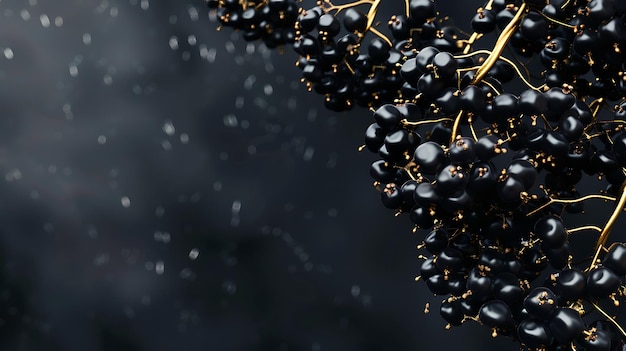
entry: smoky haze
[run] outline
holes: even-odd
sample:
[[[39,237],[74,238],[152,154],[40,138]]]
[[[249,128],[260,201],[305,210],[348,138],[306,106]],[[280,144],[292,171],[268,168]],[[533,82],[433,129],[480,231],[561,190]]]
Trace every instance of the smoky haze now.
[[[419,350],[515,350],[516,345],[503,338],[492,339],[488,330],[472,323],[448,332],[436,309],[424,316],[427,301],[438,307],[440,300],[414,281],[421,263],[415,247],[421,240],[405,217],[397,218],[382,206],[367,171],[375,156],[356,152],[372,116],[364,108],[341,114],[325,111],[321,97],[307,92],[294,65],[296,56],[287,49],[283,53],[245,42],[229,29],[218,31],[202,1],[91,0],[5,0],[0,3],[0,177],[0,305],[0,347],[4,350]],[[440,2],[440,9],[465,28],[478,2]],[[392,8],[381,8],[381,18],[388,18]]]

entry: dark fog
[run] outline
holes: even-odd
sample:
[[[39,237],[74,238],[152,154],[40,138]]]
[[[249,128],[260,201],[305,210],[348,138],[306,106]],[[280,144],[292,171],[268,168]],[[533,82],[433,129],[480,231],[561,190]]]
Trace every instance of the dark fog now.
[[[515,350],[517,345],[505,339],[492,339],[489,330],[473,323],[447,332],[436,308],[429,315],[422,312],[427,301],[438,307],[441,297],[433,297],[422,283],[413,282],[421,263],[415,247],[421,240],[406,217],[396,218],[381,205],[367,170],[376,155],[356,152],[372,116],[364,109],[339,114],[324,110],[321,97],[307,92],[293,64],[297,57],[287,49],[283,53],[245,42],[229,29],[218,31],[202,1],[129,0],[2,0],[0,10],[0,350],[279,350]],[[465,27],[478,2],[439,2],[441,11],[457,17],[457,25]]]

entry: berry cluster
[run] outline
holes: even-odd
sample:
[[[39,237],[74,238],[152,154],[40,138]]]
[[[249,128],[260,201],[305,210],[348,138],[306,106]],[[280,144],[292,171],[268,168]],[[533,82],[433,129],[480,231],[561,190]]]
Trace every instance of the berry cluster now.
[[[294,24],[297,17],[299,8],[296,0],[245,1],[235,0],[208,0],[207,4],[209,8],[215,10],[218,19],[223,26],[230,27],[243,32],[243,38],[248,41],[262,40],[267,47],[274,48],[288,44],[293,44],[295,37],[295,33]]]
[[[302,11],[296,23],[297,33],[294,49],[300,56],[297,64],[308,87],[316,92],[325,96],[326,107],[331,110],[340,111],[352,108],[355,103],[361,106],[371,107],[401,99],[403,95],[414,96],[414,91],[401,77],[400,68],[407,59],[413,56],[426,45],[432,45],[443,50],[454,50],[458,36],[457,30],[445,24],[445,20],[437,18],[434,4],[428,0],[417,0],[409,2],[406,15],[394,15],[388,20],[389,38],[373,26],[376,10],[381,0],[362,1],[358,4],[370,6],[368,12],[362,12],[353,4],[335,6],[327,0],[323,0],[315,7]],[[372,33],[373,38],[367,40],[367,33]]]
[[[433,294],[445,296],[439,312],[450,327],[473,320],[491,329],[493,335],[507,335],[529,350],[621,350],[626,340],[626,332],[607,309],[617,307],[626,297],[626,244],[607,240],[614,224],[626,203],[626,60],[626,2],[615,0],[490,0],[471,18],[472,35],[464,35],[437,15],[434,0],[406,0],[406,14],[392,16],[388,23],[387,35],[377,27],[375,18],[380,0],[362,0],[339,6],[324,0],[307,10],[300,10],[294,22],[294,49],[299,56],[297,64],[308,87],[325,96],[326,108],[339,111],[358,105],[371,108],[374,120],[366,130],[364,147],[380,157],[369,168],[383,205],[398,214],[407,214],[416,228],[427,232],[418,248],[426,250],[419,277]],[[566,224],[569,215],[582,216],[586,201],[613,203],[612,213],[601,223],[573,227]],[[572,238],[580,232],[597,232],[596,246],[582,257]],[[490,34],[498,37],[484,49],[478,49]],[[227,6],[219,2],[218,11]]]

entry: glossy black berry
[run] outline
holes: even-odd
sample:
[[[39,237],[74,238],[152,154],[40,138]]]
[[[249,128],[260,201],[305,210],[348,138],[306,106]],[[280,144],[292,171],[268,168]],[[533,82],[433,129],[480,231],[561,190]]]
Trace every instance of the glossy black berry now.
[[[543,348],[553,343],[552,335],[543,319],[529,318],[522,321],[517,328],[517,336],[522,344],[530,348]]]
[[[478,317],[480,321],[484,324],[489,327],[496,328],[504,328],[509,327],[513,324],[513,320],[511,310],[509,306],[505,302],[498,300],[493,300],[485,303],[481,306]]]
[[[602,261],[602,265],[612,270],[616,275],[622,276],[626,275],[626,244],[622,243],[616,243],[611,245],[609,250]]]
[[[562,345],[566,345],[573,341],[576,337],[580,335],[584,329],[584,324],[580,315],[579,312],[573,309],[564,307],[565,308],[559,308],[554,312],[549,321],[549,329],[556,342]]]
[[[545,320],[549,318],[555,310],[557,306],[557,296],[549,289],[545,287],[537,287],[528,294],[524,300],[524,306],[530,315],[540,320]]]

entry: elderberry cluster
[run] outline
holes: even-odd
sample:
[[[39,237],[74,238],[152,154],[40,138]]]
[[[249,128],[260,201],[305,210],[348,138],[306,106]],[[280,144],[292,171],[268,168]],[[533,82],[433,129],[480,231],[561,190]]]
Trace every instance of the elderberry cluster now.
[[[243,38],[248,41],[262,40],[267,47],[272,48],[293,43],[295,38],[295,31],[294,24],[298,14],[299,8],[295,0],[242,1],[238,0],[208,0],[207,4],[209,8],[216,11],[217,18],[223,26],[230,27],[243,32]]]
[[[472,320],[489,328],[494,336],[505,335],[529,350],[565,350],[620,351],[626,341],[626,333],[611,311],[626,299],[626,243],[608,241],[613,225],[626,204],[626,32],[626,2],[619,0],[489,0],[468,20],[474,33],[465,36],[436,11],[434,0],[405,0],[406,14],[392,16],[385,31],[377,26],[376,13],[381,0],[363,0],[337,6],[325,0],[306,10],[300,9],[293,21],[294,36],[293,47],[299,57],[297,64],[308,87],[325,97],[326,108],[339,112],[357,105],[370,108],[374,116],[365,132],[365,148],[378,156],[369,169],[384,206],[398,214],[406,214],[417,232],[424,233],[419,248],[426,250],[419,277],[433,294],[445,297],[438,310],[450,328]],[[576,227],[567,224],[570,216],[584,217],[585,203],[592,201],[609,203],[606,218],[590,218],[590,224]],[[583,231],[598,237],[593,247],[577,247],[573,238]],[[227,5],[218,1],[218,11]],[[498,38],[484,43],[490,35]]]
[[[433,2],[428,0],[414,0],[409,3],[407,15],[394,15],[388,21],[389,39],[372,26],[377,2],[372,0],[368,14],[353,7],[334,6],[328,0],[318,1],[318,6],[302,11],[296,23],[298,34],[293,48],[300,56],[297,65],[302,71],[303,80],[307,83],[308,88],[325,96],[325,103],[327,108],[334,111],[350,110],[356,102],[359,106],[370,107],[392,102],[405,96],[412,98],[415,92],[401,77],[400,68],[406,60],[416,55],[417,51],[428,45],[450,51],[455,49],[459,34],[455,28],[438,19]],[[373,32],[370,39],[366,37],[369,32]]]

